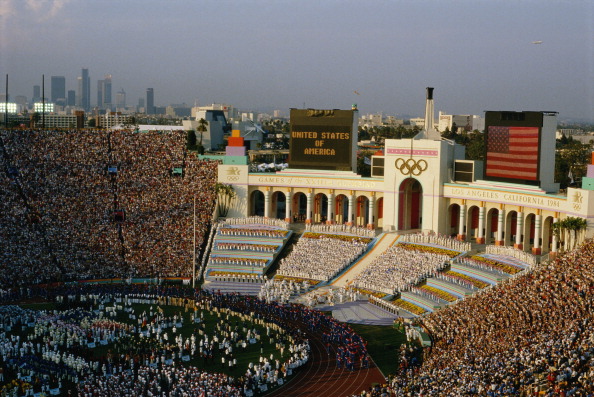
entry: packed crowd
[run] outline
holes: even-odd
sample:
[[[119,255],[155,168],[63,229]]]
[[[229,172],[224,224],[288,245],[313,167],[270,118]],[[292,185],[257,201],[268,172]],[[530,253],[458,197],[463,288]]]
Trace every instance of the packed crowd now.
[[[487,245],[485,248],[485,252],[489,254],[494,254],[502,256],[507,256],[515,258],[521,261],[531,265],[535,265],[538,261],[535,255],[532,255],[531,253],[519,250],[511,246],[503,246]]]
[[[251,217],[239,218],[228,218],[224,220],[223,224],[232,225],[259,224],[273,226],[288,229],[290,223],[283,220],[274,218],[267,218],[259,216],[249,216]]]
[[[24,283],[57,279],[59,275],[65,279],[127,276],[187,276],[191,274],[193,238],[192,231],[193,198],[196,193],[197,220],[196,241],[199,248],[208,229],[215,199],[216,163],[198,160],[195,156],[188,155],[185,149],[185,135],[184,131],[137,133],[126,131],[106,131],[74,130],[70,131],[36,130],[4,131],[0,132],[2,169],[0,173],[1,201],[0,233],[7,246],[0,254],[2,262],[10,265],[0,267],[0,280],[19,280]],[[172,176],[173,168],[183,168],[183,176]],[[16,268],[21,277],[15,277]]]
[[[355,238],[344,239],[332,238],[336,235],[320,236],[316,236],[316,238],[308,238],[305,233],[294,246],[292,252],[285,258],[281,259],[277,275],[317,280],[326,281],[330,280],[361,256],[366,250],[368,246],[368,242]]]
[[[450,256],[436,253],[406,249],[398,244],[394,244],[372,262],[368,267],[355,277],[353,281],[353,285],[359,288],[368,289],[381,292],[388,294],[392,294],[397,291],[405,291],[411,288],[411,286],[420,282],[429,276],[434,274],[439,270],[444,268],[450,259]]]
[[[462,395],[497,396],[517,395],[530,396],[538,395],[555,396],[590,396],[594,391],[594,267],[594,242],[589,241],[578,251],[571,252],[551,263],[537,268],[528,273],[427,316],[423,321],[433,337],[434,345],[420,368],[414,367],[403,368],[393,379],[392,386],[396,395],[423,395],[458,396]]]
[[[344,224],[306,224],[305,228],[308,231],[316,232],[337,233],[347,233],[349,234],[367,237],[375,237],[376,233],[375,229],[369,229],[362,227],[355,226],[351,226]]]
[[[446,235],[431,233],[414,233],[412,234],[406,234],[400,237],[400,242],[421,243],[426,244],[437,245],[441,247],[445,247],[457,251],[462,252],[466,252],[471,250],[471,243],[461,241]]]

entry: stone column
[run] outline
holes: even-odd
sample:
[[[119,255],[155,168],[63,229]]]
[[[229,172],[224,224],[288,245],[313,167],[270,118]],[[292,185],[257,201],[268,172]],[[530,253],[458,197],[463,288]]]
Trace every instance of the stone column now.
[[[522,236],[523,232],[523,215],[522,211],[517,213],[516,232],[516,237],[515,241],[514,248],[521,250],[523,250]]]
[[[331,190],[327,198],[328,199],[327,204],[327,218],[326,223],[329,224],[333,224],[334,222],[334,212],[333,212],[335,207],[334,202],[334,192],[335,191]]]
[[[307,224],[311,224],[312,222],[312,204],[313,194],[311,189],[310,188],[307,194],[306,218],[305,223]]]
[[[459,224],[459,231],[457,237],[457,239],[461,241],[465,241],[466,239],[465,229],[466,225],[466,206],[467,205],[464,204],[460,205]]]
[[[267,188],[264,195],[264,218],[269,218],[270,216],[270,207],[271,191]]]
[[[375,229],[375,221],[374,217],[375,211],[375,197],[376,196],[372,195],[370,201],[369,199],[368,217],[368,221],[367,228],[371,230]]]
[[[354,211],[353,213],[354,206],[355,196],[353,191],[351,191],[351,194],[349,198],[348,209],[348,218],[346,222],[345,223],[350,226],[351,226],[355,223],[353,221],[353,217]]]
[[[285,210],[285,221],[288,222],[292,222],[292,213],[291,215],[293,202],[293,196],[291,190],[292,189],[288,189],[285,196],[286,197],[285,201],[286,205]]]
[[[503,238],[505,229],[505,210],[503,209],[499,209],[498,216],[498,222],[497,235],[495,243],[495,245],[500,246],[506,245],[505,244],[505,242]]]
[[[484,244],[485,242],[485,214],[486,208],[484,207],[484,203],[481,203],[481,207],[479,207],[479,215],[478,230],[476,242],[479,244]]]
[[[558,244],[559,244],[557,235],[553,232],[551,248],[551,250],[549,254],[549,258],[553,259],[557,257],[558,251]],[[556,217],[554,218],[553,219],[553,224],[558,223],[560,218]]]
[[[541,255],[542,251],[542,248],[540,244],[541,236],[542,220],[542,216],[538,213],[537,213],[534,218],[535,225],[534,240],[534,241],[532,249],[532,254],[535,255]]]

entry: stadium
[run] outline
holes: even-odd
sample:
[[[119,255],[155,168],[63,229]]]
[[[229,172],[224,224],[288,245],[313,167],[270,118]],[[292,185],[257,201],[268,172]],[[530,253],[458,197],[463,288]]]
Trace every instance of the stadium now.
[[[186,132],[115,130],[0,130],[1,189],[0,212],[0,396],[131,396],[292,396],[309,395],[332,396],[513,396],[585,396],[593,394],[594,313],[594,244],[591,240],[594,196],[587,187],[561,191],[553,179],[556,113],[495,111],[485,114],[486,162],[465,160],[464,147],[441,137],[433,127],[433,89],[427,89],[425,130],[412,139],[389,140],[371,159],[372,177],[357,175],[357,110],[291,109],[290,167],[278,172],[258,172],[250,165],[242,136],[233,130],[224,156],[200,156],[186,150]]]

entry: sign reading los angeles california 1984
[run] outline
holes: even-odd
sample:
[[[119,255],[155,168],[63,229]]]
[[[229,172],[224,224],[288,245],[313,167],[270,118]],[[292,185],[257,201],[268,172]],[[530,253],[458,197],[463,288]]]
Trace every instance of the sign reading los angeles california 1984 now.
[[[348,171],[353,170],[354,157],[353,139],[356,143],[355,111],[349,110],[291,109],[291,127],[289,164],[291,168],[338,170]]]

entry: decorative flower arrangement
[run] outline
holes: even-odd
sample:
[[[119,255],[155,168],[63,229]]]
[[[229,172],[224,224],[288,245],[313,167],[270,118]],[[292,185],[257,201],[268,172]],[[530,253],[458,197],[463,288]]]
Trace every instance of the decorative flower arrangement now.
[[[208,276],[216,276],[231,277],[235,277],[248,276],[253,275],[252,273],[240,272],[234,272],[216,271],[211,271]]]
[[[426,314],[427,310],[410,302],[406,301],[402,299],[397,299],[392,302],[392,303],[401,308],[413,314],[417,315],[421,315]]]
[[[280,238],[284,238],[289,232],[288,230],[278,229],[260,229],[238,228],[221,228],[218,232],[222,235],[229,235],[252,236],[275,237]]]
[[[245,262],[249,264],[247,265],[254,264],[259,264],[263,265],[267,263],[269,261],[266,259],[254,258],[232,257],[224,257],[220,256],[218,257],[214,257],[209,260],[214,263],[223,263],[240,264],[237,262]]]
[[[369,238],[357,236],[344,235],[334,234],[319,233],[313,232],[307,232],[302,235],[302,238],[309,238],[313,239],[328,238],[344,241],[350,242],[354,241],[363,243],[368,244],[372,241],[372,238]]]
[[[316,280],[290,276],[280,275],[275,275],[274,280],[284,281],[282,280],[291,281],[292,281],[296,283],[300,283],[307,282],[311,285],[316,285],[322,281]]]
[[[448,257],[453,258],[461,254],[461,252],[437,247],[411,243],[398,243],[397,246],[405,249],[431,253],[445,255],[450,256]]]
[[[459,299],[455,296],[447,292],[437,288],[427,285],[422,285],[422,286],[415,287],[420,290],[424,291],[436,297],[446,301],[449,302],[453,302]]]
[[[477,288],[482,289],[488,286],[489,284],[478,279],[476,279],[467,275],[450,270],[448,271],[441,273],[449,277],[471,284]]]
[[[475,255],[470,258],[470,261],[496,269],[512,275],[516,274],[523,270],[519,268],[509,264],[500,262],[495,260],[486,258],[478,255]]]
[[[263,252],[275,252],[279,245],[261,244],[235,243],[218,242],[217,245],[217,249],[228,250],[250,251]]]
[[[356,287],[354,290],[361,294],[370,295],[381,299],[387,296],[387,294],[385,293],[380,292],[366,289]]]

